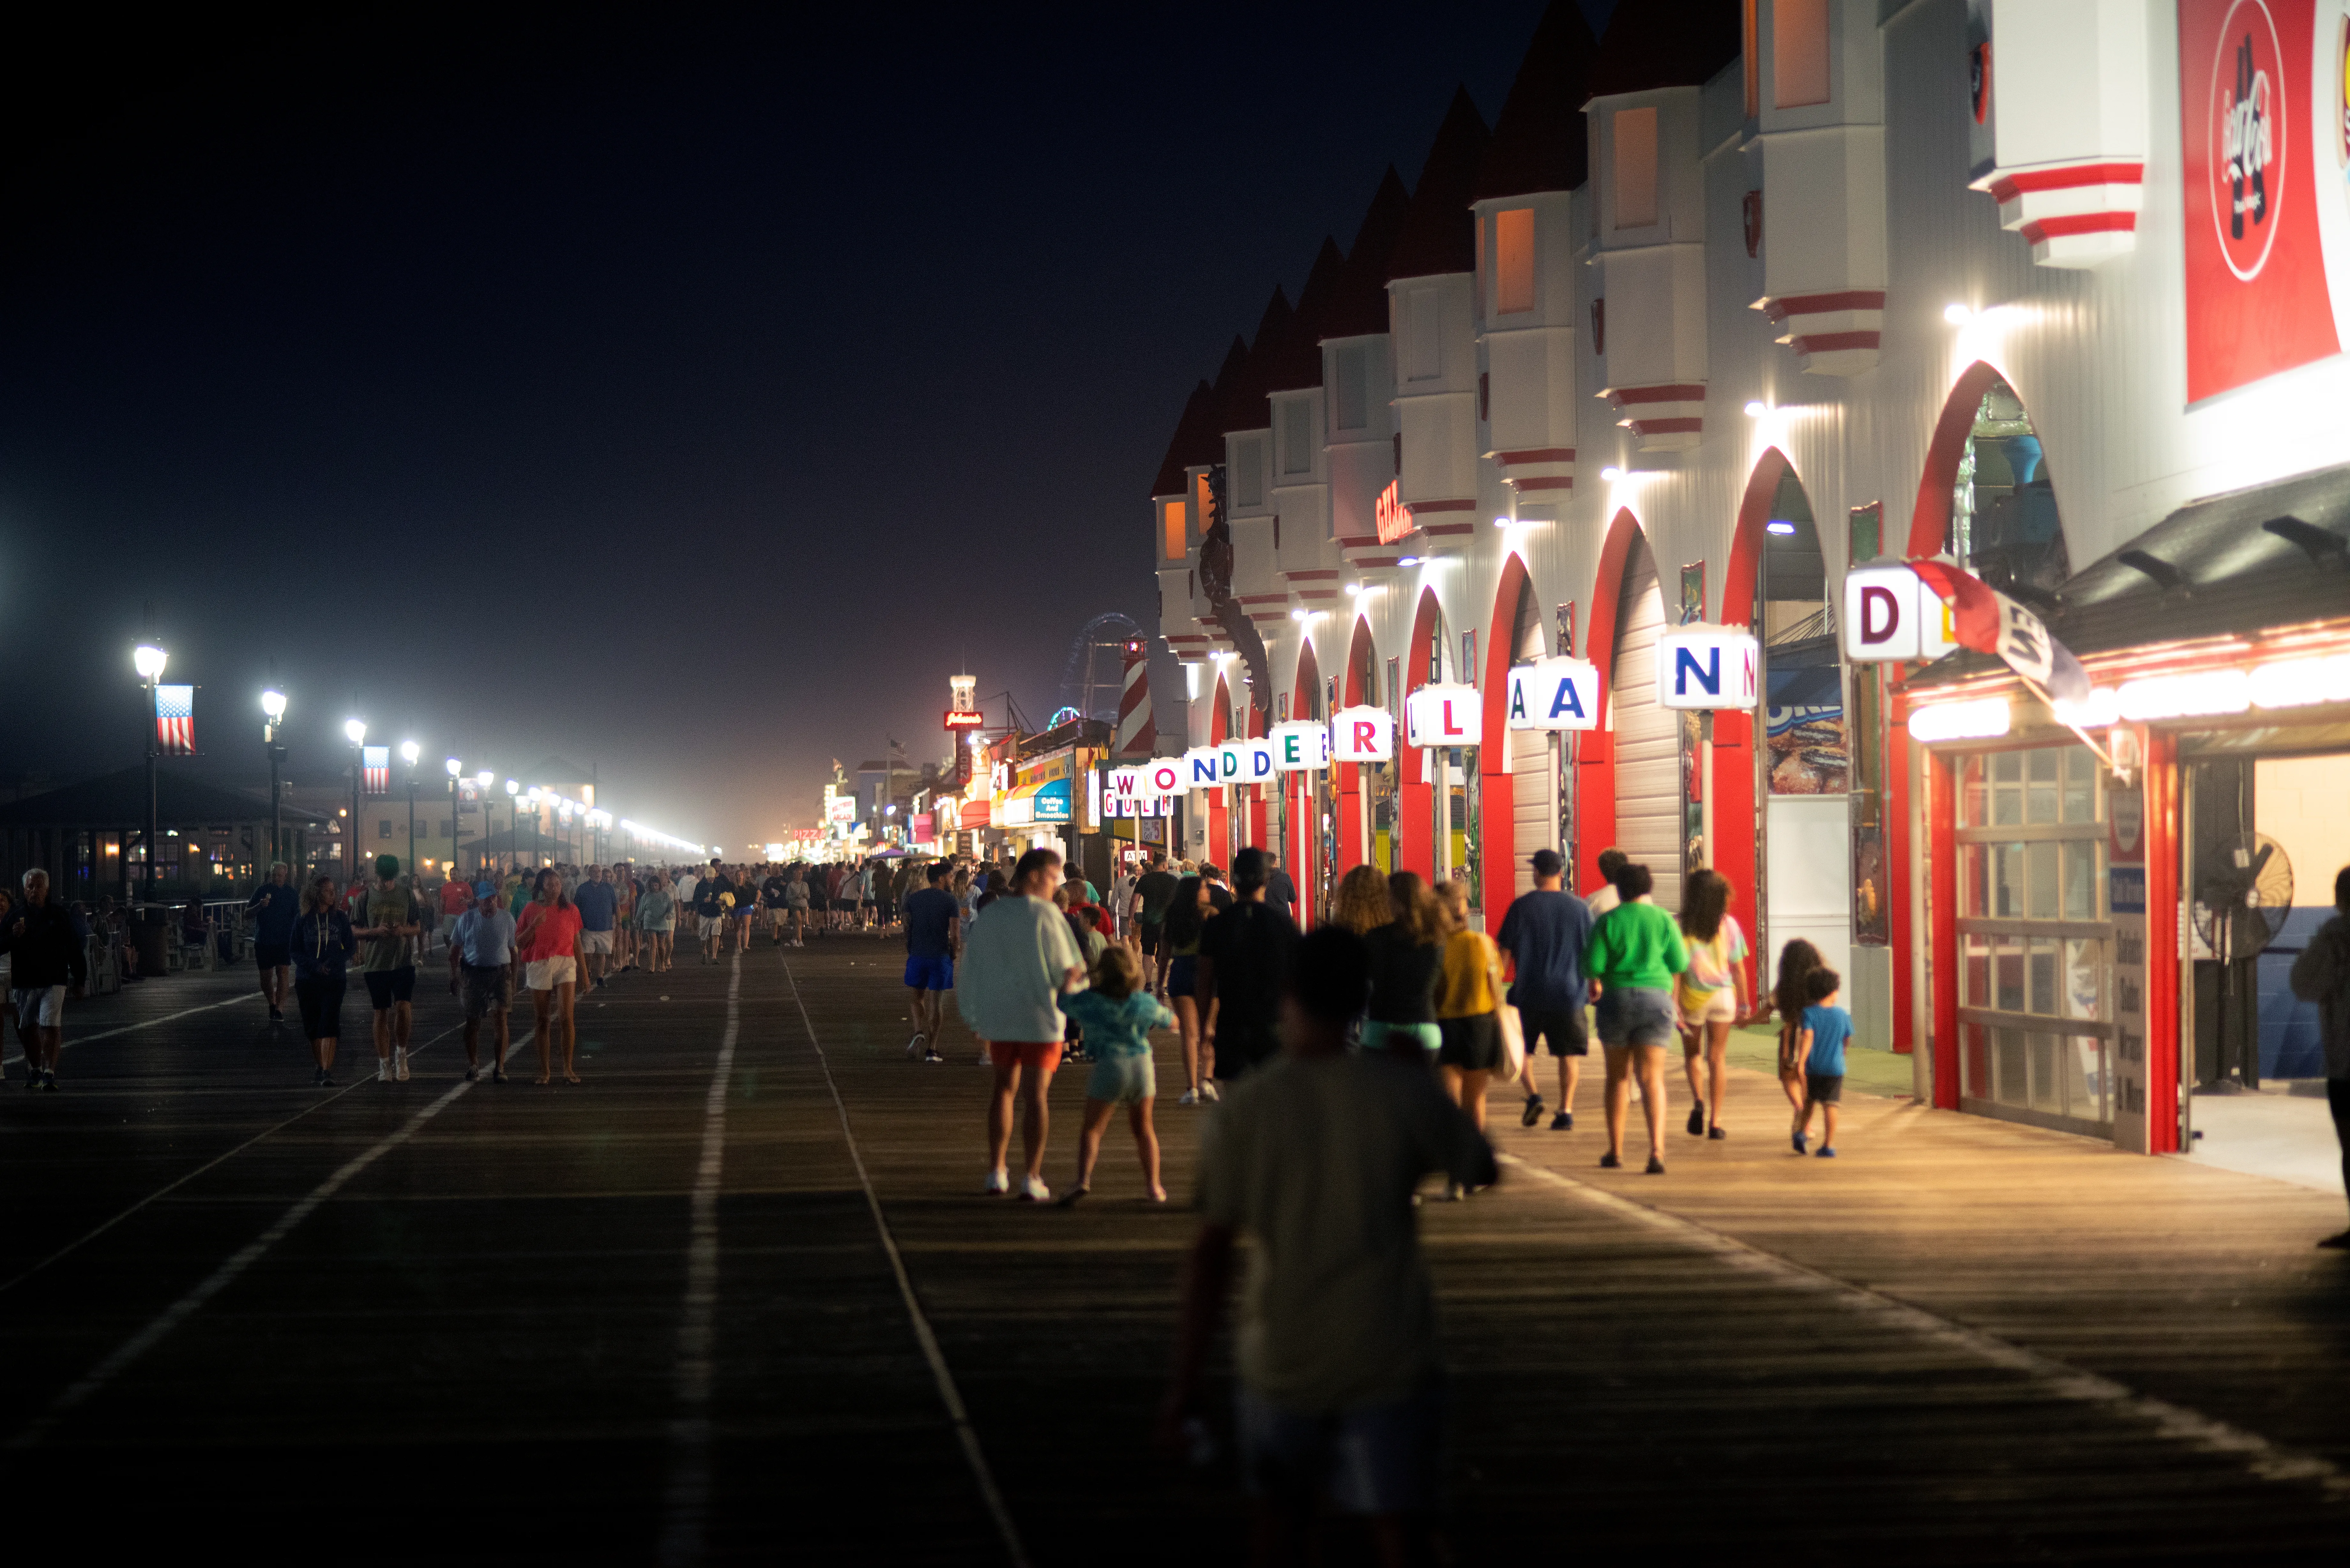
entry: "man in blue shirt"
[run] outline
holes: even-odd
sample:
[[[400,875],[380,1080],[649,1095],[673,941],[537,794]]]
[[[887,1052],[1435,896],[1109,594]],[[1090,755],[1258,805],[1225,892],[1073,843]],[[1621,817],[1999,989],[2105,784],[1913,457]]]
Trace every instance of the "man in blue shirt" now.
[[[1824,1110],[1823,1143],[1817,1158],[1835,1158],[1835,1139],[1846,1067],[1845,1046],[1854,1029],[1850,1013],[1839,1004],[1841,979],[1837,972],[1823,965],[1805,977],[1805,992],[1810,1001],[1801,1015],[1795,1049],[1795,1065],[1804,1074],[1807,1091],[1793,1135],[1793,1147],[1799,1156],[1805,1152],[1812,1111],[1816,1105]]]
[[[912,1017],[916,1027],[907,1054],[933,1064],[944,1060],[938,1048],[943,992],[953,988],[953,962],[961,944],[960,907],[944,885],[950,867],[943,860],[931,862],[926,872],[928,886],[908,895],[904,906],[908,954],[904,982],[912,992]]]
[[[458,918],[452,930],[449,949],[452,992],[461,997],[464,1017],[464,1046],[468,1061],[466,1080],[478,1080],[478,1044],[483,1018],[490,1016],[495,1019],[496,1053],[493,1064],[493,1082],[505,1082],[503,1065],[510,1048],[508,1009],[512,994],[517,923],[493,883],[485,878],[475,887],[476,904]]]
[[[255,918],[254,950],[259,972],[259,987],[268,1005],[269,1019],[273,1023],[284,1022],[282,1004],[291,986],[291,944],[293,926],[299,912],[299,895],[290,885],[290,867],[284,862],[272,864],[268,881],[259,888],[246,906]]]
[[[590,971],[590,990],[602,984],[611,961],[618,907],[618,891],[606,878],[605,868],[600,864],[588,867],[588,877],[572,898],[582,919],[581,950]]]
[[[1506,1000],[1519,1010],[1526,1054],[1523,1081],[1526,1093],[1523,1126],[1534,1127],[1544,1108],[1535,1078],[1533,1054],[1538,1039],[1544,1042],[1558,1064],[1559,1098],[1551,1130],[1571,1130],[1581,1064],[1588,1050],[1584,1012],[1592,990],[1581,965],[1595,919],[1584,899],[1563,890],[1564,860],[1555,851],[1544,847],[1530,858],[1536,888],[1512,902],[1496,938],[1513,980]]]

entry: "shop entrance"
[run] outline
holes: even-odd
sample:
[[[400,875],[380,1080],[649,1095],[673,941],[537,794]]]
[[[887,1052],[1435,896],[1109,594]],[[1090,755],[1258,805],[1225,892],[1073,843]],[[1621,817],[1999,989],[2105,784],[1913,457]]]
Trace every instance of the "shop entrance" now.
[[[1616,798],[1614,845],[1634,862],[1648,867],[1654,880],[1653,901],[1663,909],[1677,911],[1680,906],[1683,855],[1681,732],[1679,716],[1656,701],[1656,657],[1666,618],[1655,563],[1644,535],[1635,531],[1623,569],[1607,721],[1613,732]]]
[[[2332,916],[2334,874],[2350,861],[2350,751],[2288,755],[2203,756],[2186,762],[2189,831],[2182,847],[2182,882],[2189,898],[2193,1031],[2184,1147],[2213,1164],[2334,1191],[2343,1190],[2340,1156],[2324,1097],[2324,1060],[2315,1006],[2294,998],[2288,984],[2290,967],[2310,937]]]

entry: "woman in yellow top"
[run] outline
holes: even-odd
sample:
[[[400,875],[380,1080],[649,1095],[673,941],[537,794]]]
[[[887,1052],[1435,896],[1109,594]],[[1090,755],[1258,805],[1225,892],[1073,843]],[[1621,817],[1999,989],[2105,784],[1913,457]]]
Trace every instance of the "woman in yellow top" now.
[[[1677,1022],[1685,1050],[1685,1067],[1693,1102],[1687,1127],[1688,1135],[1720,1140],[1727,1136],[1721,1124],[1726,1075],[1726,1047],[1731,1029],[1749,1013],[1745,962],[1750,955],[1747,940],[1737,920],[1726,911],[1732,889],[1727,879],[1711,869],[1698,869],[1687,877],[1679,923],[1689,963],[1675,980]]]
[[[1448,880],[1436,888],[1445,931],[1434,1002],[1440,1043],[1436,1061],[1448,1096],[1462,1107],[1482,1136],[1486,1120],[1486,1092],[1490,1078],[1503,1066],[1503,1044],[1498,1013],[1501,964],[1497,947],[1488,936],[1469,925],[1466,885]],[[1456,1199],[1466,1194],[1457,1185],[1450,1195]]]

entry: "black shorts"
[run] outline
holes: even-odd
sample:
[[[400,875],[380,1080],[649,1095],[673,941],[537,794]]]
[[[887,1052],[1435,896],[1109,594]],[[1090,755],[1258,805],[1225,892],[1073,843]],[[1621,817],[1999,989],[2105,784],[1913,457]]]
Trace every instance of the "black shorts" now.
[[[1440,1043],[1437,1064],[1464,1071],[1494,1071],[1500,1067],[1503,1057],[1498,1014],[1491,1012],[1461,1017],[1438,1020]]]
[[[265,972],[276,968],[291,966],[290,941],[282,943],[255,943],[253,950],[258,970]]]
[[[1522,1007],[1519,1011],[1524,1046],[1530,1054],[1541,1041],[1553,1057],[1583,1057],[1588,1054],[1588,1037],[1584,1011],[1580,1008],[1552,1009]]]
[[[307,1038],[312,1041],[340,1037],[339,1012],[346,991],[346,977],[338,975],[297,979],[295,986],[297,1003]]]
[[[412,1002],[416,973],[412,965],[389,971],[362,971],[372,1006],[376,1011],[386,1011],[397,1002]]]
[[[1845,1075],[1806,1074],[1806,1096],[1808,1103],[1823,1105],[1839,1104]]]

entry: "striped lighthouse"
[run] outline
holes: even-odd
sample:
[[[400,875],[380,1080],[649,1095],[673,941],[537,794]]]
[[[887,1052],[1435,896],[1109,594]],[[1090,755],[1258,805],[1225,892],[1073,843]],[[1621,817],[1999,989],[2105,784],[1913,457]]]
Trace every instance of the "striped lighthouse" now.
[[[1125,644],[1122,687],[1118,711],[1115,753],[1120,757],[1147,758],[1154,754],[1157,738],[1149,698],[1147,644],[1138,638]]]

